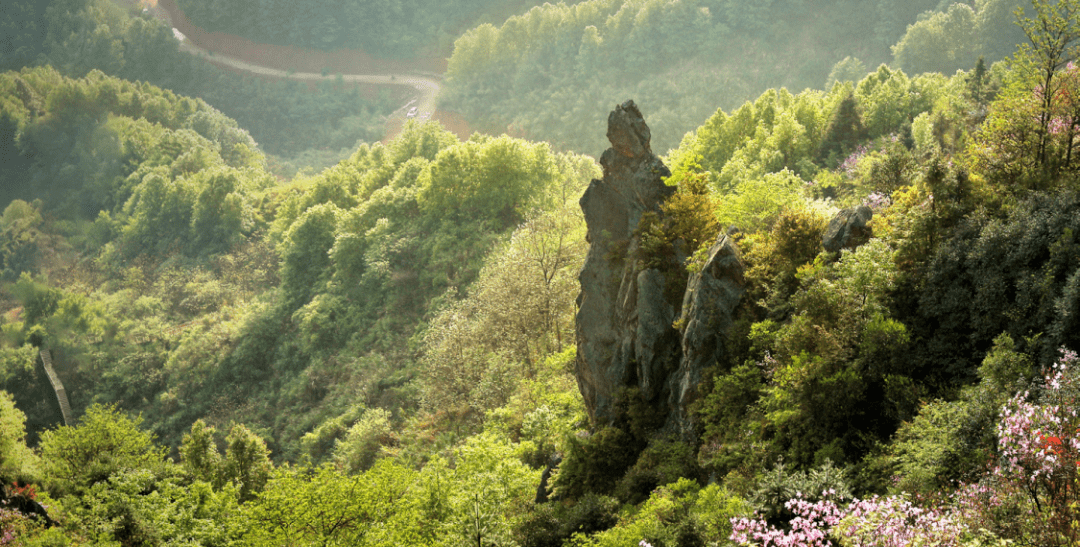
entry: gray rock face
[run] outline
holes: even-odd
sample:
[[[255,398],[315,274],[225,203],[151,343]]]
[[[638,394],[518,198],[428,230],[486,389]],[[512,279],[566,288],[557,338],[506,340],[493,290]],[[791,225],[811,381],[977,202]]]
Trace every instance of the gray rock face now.
[[[869,207],[862,205],[852,209],[845,209],[838,212],[830,222],[822,238],[823,247],[830,252],[836,252],[844,248],[853,248],[869,240],[872,234],[868,224],[874,214]]]
[[[617,394],[625,387],[638,387],[643,399],[668,412],[666,430],[693,437],[693,427],[686,407],[695,399],[703,370],[712,364],[723,347],[722,339],[732,322],[731,316],[742,295],[742,264],[735,246],[725,235],[712,247],[706,268],[690,278],[685,296],[671,295],[671,275],[684,275],[681,265],[673,261],[658,268],[645,268],[634,259],[639,243],[634,233],[643,214],[650,212],[662,217],[661,203],[675,191],[661,180],[671,172],[651,151],[649,130],[633,101],[626,101],[609,115],[607,135],[612,145],[601,157],[604,176],[599,180],[593,180],[580,201],[586,220],[589,251],[579,278],[581,283],[576,322],[577,353],[576,376],[590,417],[596,425],[607,425],[614,419],[613,408]],[[672,324],[679,316],[685,332],[678,331]]]
[[[683,326],[681,342],[682,357],[679,368],[671,379],[670,394],[671,407],[675,410],[674,424],[683,436],[692,436],[692,421],[686,410],[699,397],[698,386],[702,379],[702,372],[716,361],[724,350],[723,338],[733,325],[734,311],[745,292],[743,275],[744,267],[737,247],[729,236],[723,234],[709,250],[709,257],[701,271],[691,276],[683,299],[681,322]]]

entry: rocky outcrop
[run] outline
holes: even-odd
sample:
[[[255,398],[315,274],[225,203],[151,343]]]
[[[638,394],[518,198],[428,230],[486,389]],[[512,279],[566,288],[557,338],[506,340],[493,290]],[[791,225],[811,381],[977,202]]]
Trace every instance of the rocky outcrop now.
[[[732,323],[732,313],[742,295],[742,264],[735,245],[725,235],[711,248],[706,266],[688,280],[686,294],[673,294],[672,275],[685,275],[682,264],[671,258],[669,263],[644,267],[636,258],[640,241],[634,232],[646,212],[663,217],[660,204],[675,191],[661,180],[671,172],[650,150],[650,132],[634,102],[628,100],[609,115],[607,136],[612,145],[602,156],[603,179],[593,180],[580,201],[587,225],[588,254],[579,278],[581,283],[576,324],[577,349],[576,376],[592,423],[603,426],[614,420],[614,402],[623,388],[636,387],[644,400],[668,414],[665,430],[693,437],[693,425],[687,409],[696,397],[701,375],[723,349],[722,338]],[[676,318],[682,330],[675,328]]]
[[[671,405],[675,413],[674,418],[682,434],[690,433],[693,426],[686,409],[698,398],[698,386],[702,379],[702,372],[717,361],[724,350],[723,338],[733,325],[735,309],[744,293],[743,265],[737,247],[729,236],[724,235],[710,248],[707,261],[702,269],[690,278],[682,305],[682,316],[680,322],[683,326],[680,348],[682,352],[679,368],[671,379]]]
[[[842,210],[835,215],[828,225],[822,239],[823,247],[830,252],[837,252],[845,248],[854,248],[869,240],[872,235],[872,231],[868,224],[874,215],[870,207],[862,205],[855,208]]]

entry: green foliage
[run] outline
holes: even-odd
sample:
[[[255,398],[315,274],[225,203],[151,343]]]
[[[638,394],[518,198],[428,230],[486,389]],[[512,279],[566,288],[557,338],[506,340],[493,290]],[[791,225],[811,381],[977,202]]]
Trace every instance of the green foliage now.
[[[967,402],[948,402],[936,400],[922,405],[917,417],[910,422],[905,422],[898,430],[892,448],[892,463],[901,480],[894,487],[900,491],[929,493],[952,486],[955,481],[963,478],[984,463],[990,456],[985,438],[971,438],[973,424],[986,426],[985,419]],[[981,446],[970,441],[984,441]]]
[[[543,144],[527,145],[522,141],[505,136],[494,138],[474,138],[442,150],[420,178],[417,199],[421,212],[431,215],[437,212],[453,211],[463,217],[495,219],[507,227],[523,219],[525,212],[535,207],[545,205],[557,180],[558,166],[549,147]]]
[[[367,546],[372,545],[409,545],[420,544],[431,537],[419,511],[416,488],[418,479],[416,471],[385,460],[360,475],[350,476],[331,466],[323,466],[316,469],[281,467],[273,472],[264,492],[254,502],[243,505],[240,545],[286,545],[307,544]]]
[[[936,100],[942,92],[941,75],[923,75],[911,80],[902,70],[891,70],[887,65],[881,65],[878,69],[859,82],[855,89],[854,97],[862,110],[862,119],[869,137],[874,138],[896,132],[905,122],[909,122],[920,113],[931,110]]]
[[[13,288],[14,295],[22,305],[24,322],[29,324],[28,327],[42,323],[58,311],[60,302],[64,295],[62,291],[34,281],[28,273],[23,273]],[[41,345],[40,341],[34,345]]]
[[[187,544],[215,546],[229,545],[235,534],[234,525],[230,520],[238,511],[235,494],[231,492],[215,492],[208,483],[200,481],[183,485],[170,478],[162,478],[148,469],[125,469],[113,474],[105,481],[94,484],[81,499],[83,506],[73,507],[65,505],[71,524],[76,526],[95,544],[138,545]]]
[[[684,170],[677,169],[665,183],[676,182],[677,191],[661,205],[665,218],[670,224],[668,231],[673,242],[680,239],[684,242],[683,252],[691,257],[702,248],[708,249],[720,228],[719,223],[715,215],[716,203],[709,194],[707,186],[707,175],[700,172],[700,166],[695,162]]]
[[[520,441],[523,461],[535,467],[543,467],[548,465],[567,449],[569,437],[588,420],[582,398],[572,371],[576,346],[568,346],[563,352],[551,355],[541,364],[533,377],[521,380],[517,385],[516,390],[504,407],[488,411],[485,417],[484,429]]]
[[[821,144],[829,113],[843,91],[843,87],[835,87],[828,95],[808,90],[794,96],[785,89],[765,91],[754,103],[745,103],[715,132],[698,130],[695,143],[687,143],[702,151],[705,166],[717,174],[716,181],[718,189],[725,193],[741,182],[760,178],[786,170],[810,179],[817,170],[813,158]],[[714,120],[721,121],[724,117],[714,116]],[[703,129],[711,127],[707,122]]]
[[[743,364],[713,378],[711,388],[697,409],[703,428],[702,436],[705,441],[699,452],[699,459],[705,467],[726,471],[751,463],[746,460],[752,456],[754,436],[748,435],[730,435],[734,431],[751,432],[760,420],[759,412],[755,407],[765,385],[765,378],[760,368],[749,364]]]
[[[1080,6],[1073,2],[1049,2],[1038,0],[1032,2],[1032,10],[1017,9],[1014,14],[1027,40],[1010,60],[1011,69],[1006,87],[992,106],[989,117],[979,136],[979,145],[974,149],[975,165],[1009,190],[1016,192],[1018,186],[1025,190],[1054,188],[1060,184],[1065,173],[1071,171],[1075,162],[1073,155],[1076,109],[1074,97],[1078,83],[1077,72],[1073,62],[1080,53],[1076,41],[1080,36],[1080,29],[1075,16]]]
[[[786,314],[789,308],[788,299],[798,289],[799,281],[796,274],[800,267],[810,263],[822,250],[821,241],[827,225],[826,217],[811,209],[788,209],[781,213],[770,231],[750,235],[739,240],[747,266],[746,278],[748,283],[749,299],[757,305],[764,307],[769,315],[775,317]]]
[[[328,457],[338,441],[350,430],[350,426],[363,416],[367,409],[361,405],[355,405],[344,413],[334,418],[326,420],[312,431],[305,434],[300,441],[303,449],[316,463],[320,463]]]
[[[282,263],[281,271],[282,289],[287,307],[292,311],[311,300],[312,295],[321,292],[330,273],[330,257],[328,253],[333,245],[340,211],[333,204],[319,204],[304,212],[300,218],[291,226],[285,236],[285,241],[281,249]],[[322,285],[317,281],[323,277]]]
[[[798,290],[771,308],[776,317],[749,327],[749,362],[717,377],[698,411],[705,420],[706,442],[698,458],[722,472],[755,469],[754,453],[782,455],[799,467],[822,464],[827,459],[842,465],[856,462],[887,437],[900,419],[910,415],[917,400],[911,396],[911,382],[903,372],[899,353],[910,341],[906,325],[889,317],[890,299],[898,274],[890,247],[878,240],[873,240],[854,251],[844,251],[837,262],[829,264],[825,255],[797,270]]]
[[[431,322],[425,337],[427,351],[421,381],[425,409],[477,419],[486,411],[504,405],[520,380],[535,378],[545,355],[564,350],[568,345],[573,324],[573,301],[577,290],[575,277],[583,258],[583,223],[579,212],[569,204],[548,213],[533,213],[513,234],[505,249],[491,254],[467,298],[447,305]]]
[[[25,414],[16,407],[10,394],[5,391],[0,391],[0,480],[5,485],[18,480],[25,481],[36,476],[40,464],[37,455],[26,446]]]
[[[126,82],[94,71],[81,80],[63,78],[52,68],[40,68],[0,76],[0,89],[5,96],[18,97],[20,88],[44,97],[38,111],[17,105],[14,111],[23,121],[7,143],[28,159],[24,169],[6,173],[4,197],[42,198],[48,212],[59,212],[72,220],[99,218],[94,234],[84,241],[98,247],[115,240],[123,255],[186,253],[192,255],[222,253],[252,232],[256,222],[250,194],[272,183],[268,175],[259,169],[262,159],[250,137],[204,102],[180,97],[147,84]],[[3,230],[4,265],[9,277],[42,263],[33,255],[66,250],[54,238],[40,232],[41,223],[21,201],[16,201]],[[238,146],[252,153],[237,155]]]
[[[857,145],[866,140],[867,133],[862,121],[854,94],[848,94],[839,104],[829,122],[818,153],[819,160],[829,165],[836,165]],[[859,76],[865,76],[865,69]]]
[[[865,76],[868,71],[862,61],[855,57],[848,56],[835,64],[826,80],[824,89],[828,90],[838,83],[852,82],[853,83],[858,81]]]
[[[70,0],[51,9],[4,10],[0,24],[13,30],[11,36],[21,35],[29,29],[38,29],[33,52],[4,57],[0,70],[13,70],[43,64],[52,65],[69,77],[82,77],[95,70],[131,81],[139,80],[192,97],[201,97],[249,129],[266,151],[284,157],[274,159],[287,172],[291,162],[317,161],[321,168],[326,160],[312,157],[330,153],[331,163],[347,155],[358,141],[376,141],[384,132],[383,119],[392,108],[385,98],[369,100],[357,88],[329,82],[320,82],[312,92],[304,82],[268,80],[257,76],[237,74],[181,50],[168,25],[152,17],[128,15],[121,6],[103,0]],[[189,126],[205,137],[221,143],[221,155],[234,167],[252,166],[263,163],[262,155],[252,138],[233,121],[195,119]],[[168,107],[157,100],[135,102],[146,107],[150,123],[169,123],[159,115],[168,112]]]
[[[350,473],[356,473],[370,468],[375,462],[382,446],[390,445],[394,436],[390,420],[390,413],[383,409],[376,408],[367,410],[348,430],[343,438],[336,443],[333,450],[333,459],[338,466]]]
[[[43,222],[40,210],[40,204],[37,206],[15,199],[6,207],[0,220],[0,278],[7,281],[13,281],[25,272],[32,272],[38,268],[41,255],[46,249],[55,245],[49,236],[39,230]]]
[[[638,460],[664,422],[665,414],[663,410],[645,400],[637,387],[622,388],[616,397],[614,422],[590,434],[579,432],[566,437],[565,454],[553,482],[556,496],[567,499],[578,499],[587,493],[610,495],[620,489],[619,495],[634,497],[639,494],[638,490],[653,481],[691,473],[695,465],[686,458],[687,454],[679,447],[661,443],[644,459],[632,477],[621,488],[619,482]]]
[[[81,496],[87,494],[93,486],[125,472],[145,470],[160,476],[165,470],[165,449],[155,446],[153,435],[140,429],[142,417],[130,418],[122,414],[114,407],[95,405],[87,409],[78,426],[61,426],[43,433],[41,437],[42,479],[54,495],[70,495]]]
[[[225,456],[222,462],[221,473],[224,481],[233,484],[237,489],[238,497],[241,502],[248,501],[255,498],[265,485],[273,467],[269,459],[269,453],[264,440],[243,425],[235,424],[226,438],[227,446]]]
[[[681,479],[656,489],[646,501],[624,513],[617,525],[608,530],[585,536],[590,530],[583,530],[579,535],[575,535],[576,545],[611,547],[632,544],[643,540],[654,546],[686,546],[720,544],[729,538],[731,527],[731,519],[748,513],[750,508],[744,500],[715,484],[701,488],[698,483],[688,479]]]
[[[769,173],[760,178],[747,179],[736,184],[733,192],[721,198],[718,208],[718,215],[721,225],[733,225],[745,231],[752,232],[770,229],[785,209],[797,209],[804,205],[803,187],[807,184],[792,172],[786,170],[776,173]]]
[[[556,495],[570,499],[578,499],[589,492],[605,495],[613,492],[617,482],[634,463],[644,444],[635,440],[631,434],[618,427],[609,426],[583,439],[570,438],[568,451],[559,467],[557,476],[554,482]]]
[[[197,420],[192,426],[190,433],[184,436],[180,451],[181,464],[188,476],[220,487],[222,483],[222,460],[214,439],[215,428],[208,426],[201,420]]]
[[[441,524],[438,545],[456,545],[464,543],[482,543],[504,544],[512,539],[513,525],[509,517],[522,512],[533,501],[540,473],[519,460],[520,446],[486,432],[469,438],[454,450],[454,468],[445,476],[454,487],[444,494],[446,515]],[[438,467],[431,470],[439,473]]]
[[[681,304],[687,281],[686,271],[698,267],[717,237],[719,223],[716,213],[717,202],[709,193],[705,174],[701,172],[696,158],[690,158],[665,182],[678,185],[676,191],[660,205],[661,213],[645,212],[641,217],[634,233],[638,241],[635,254],[638,269],[657,269],[664,277],[664,298],[677,310]]]
[[[634,254],[638,270],[657,269],[663,277],[664,299],[678,311],[687,282],[686,271],[700,266],[701,258],[706,255],[716,237],[719,225],[715,212],[716,203],[707,193],[703,174],[678,173],[674,176],[682,178],[677,189],[661,206],[661,214],[648,211],[642,214],[634,233],[638,242]]]
[[[962,389],[958,400],[950,401],[936,400],[923,404],[916,418],[902,424],[886,456],[887,463],[899,479],[894,488],[901,491],[929,493],[951,487],[958,481],[972,481],[992,457],[997,442],[995,427],[999,410],[1015,393],[1027,390],[1038,375],[1029,356],[1018,352],[1016,343],[1010,336],[1003,334],[994,339],[994,345],[978,369],[979,383]]]
[[[660,438],[652,441],[640,455],[634,464],[619,481],[615,491],[616,497],[625,503],[638,504],[646,500],[657,487],[685,478],[700,479],[701,472],[697,463],[693,448],[686,443],[677,440]]]
[[[773,522],[787,522],[794,514],[784,505],[790,500],[799,497],[809,501],[815,501],[828,497],[834,499],[851,499],[852,495],[845,470],[836,467],[832,461],[826,459],[822,464],[808,471],[790,471],[783,461],[776,463],[771,471],[764,472],[759,478],[757,487],[748,501],[754,505],[766,520]]]
[[[364,145],[325,173],[276,187],[249,135],[205,103],[89,70],[100,66],[119,73],[177,52],[138,49],[157,42],[155,23],[130,21],[113,9],[73,0],[49,12],[71,25],[87,14],[110,27],[63,36],[59,24],[47,49],[77,81],[47,67],[0,75],[0,141],[5,169],[0,181],[0,256],[7,285],[1,302],[0,378],[27,417],[0,407],[0,474],[40,475],[65,519],[60,535],[100,544],[608,544],[703,545],[725,541],[732,517],[747,512],[746,493],[775,516],[785,495],[835,488],[848,495],[838,462],[866,493],[895,472],[902,488],[933,494],[964,478],[991,453],[994,410],[1064,343],[1074,345],[1079,285],[1072,193],[991,195],[1010,179],[995,167],[1037,148],[994,149],[968,137],[1005,66],[953,77],[906,75],[883,66],[863,79],[853,58],[834,65],[830,92],[769,91],[729,114],[719,111],[672,152],[674,197],[641,224],[641,262],[686,279],[680,261],[709,245],[726,222],[738,224],[749,292],[730,335],[731,354],[718,364],[696,408],[701,445],[654,438],[665,414],[631,390],[621,395],[616,423],[585,438],[583,405],[573,377],[572,317],[584,237],[574,199],[598,170],[592,161],[505,136],[459,141],[436,125],[411,123],[390,145]],[[663,84],[639,84],[657,99],[658,127],[697,123],[727,94],[734,105],[784,65],[730,52],[784,44],[783,18],[805,23],[808,5],[776,0],[756,6],[694,1],[679,5],[591,0],[571,6],[543,6],[501,27],[479,27],[461,39],[446,86],[450,103],[494,109],[486,123],[515,131],[559,133],[586,144],[594,137],[575,124],[602,123],[605,90],[637,87],[626,74],[662,75]],[[182,457],[179,469],[116,407],[91,406],[82,426],[45,432],[40,465],[24,447],[51,416],[51,390],[36,365],[35,345],[52,347],[77,409],[105,400],[138,410]],[[839,255],[819,254],[826,218],[875,191],[874,239]],[[1016,71],[986,127],[1038,129],[1029,82]],[[883,48],[924,3],[882,3],[861,22]],[[981,13],[1001,6],[982,1],[924,17],[901,45],[910,60],[918,30],[946,23],[985,29]],[[561,500],[534,508],[539,469],[560,452],[565,457],[553,483]],[[749,58],[761,65],[720,86],[705,58],[733,67]],[[1070,187],[1068,168],[1050,183],[1029,165],[1018,179],[1030,189]],[[323,468],[272,468],[269,451],[284,462],[309,456]],[[820,82],[828,58],[790,78]],[[706,471],[725,478],[726,488],[694,482]],[[222,440],[205,424],[239,424]],[[1068,136],[1049,141],[1050,153],[1068,153]],[[815,17],[854,6],[847,1],[816,9]],[[198,77],[177,63],[178,78]],[[1066,70],[1053,77],[1069,90]]]
[[[402,3],[334,2],[316,1],[302,7],[265,2],[234,0],[218,3],[201,0],[181,0],[178,5],[192,22],[208,30],[238,34],[254,41],[326,50],[358,49],[377,57],[406,58],[430,54],[430,48],[448,46],[453,36],[476,21],[497,17],[507,12],[506,8],[493,1],[436,3],[412,0]],[[515,8],[530,8],[531,2],[513,4]]]
[[[577,500],[569,503],[550,503],[533,505],[515,528],[514,533],[519,544],[531,547],[560,547],[575,534],[590,534],[607,530],[618,523],[618,503],[614,498],[588,493]]]
[[[987,33],[979,24],[986,24],[990,21],[981,20],[972,6],[964,3],[952,3],[946,11],[936,12],[912,25],[897,44],[892,47],[893,56],[897,66],[910,73],[928,72],[939,72],[947,74],[961,68],[973,66],[978,58],[984,54],[982,48],[985,40],[1005,37],[995,37]],[[981,2],[984,6],[989,2]]]
[[[591,0],[570,5],[551,4],[538,7],[495,26],[486,24],[475,27],[457,39],[448,65],[444,104],[465,114],[475,128],[495,134],[525,135],[574,150],[597,153],[607,146],[600,131],[611,105],[632,96],[648,115],[655,150],[667,150],[719,108],[733,109],[769,88],[805,89],[819,87],[841,59],[820,52],[857,52],[868,67],[889,61],[889,48],[922,11],[935,7],[936,1],[900,2],[885,0],[870,8],[856,1],[810,2],[779,0],[748,5],[722,1],[698,0],[669,4],[659,1]],[[829,79],[859,80],[867,71],[843,64],[845,72]],[[810,141],[820,137],[820,127],[808,127],[805,119],[798,119]],[[998,32],[996,15],[978,28],[980,32]],[[982,10],[988,15],[1001,11],[996,8]],[[771,117],[765,124],[766,131],[773,126]],[[799,173],[809,180],[814,173]],[[796,171],[794,161],[785,166]]]
[[[1056,357],[1056,348],[1078,346],[1072,327],[1072,284],[1075,280],[1078,253],[1072,233],[1080,233],[1075,211],[1077,196],[1070,192],[1053,194],[1036,194],[1013,206],[1004,218],[991,219],[975,216],[960,224],[940,245],[931,257],[918,301],[917,321],[908,324],[913,336],[923,341],[912,358],[917,365],[944,377],[973,377],[976,365],[990,349],[995,338],[1005,331],[1016,341],[1043,334],[1019,345],[1019,351],[1036,356],[1036,364],[1050,364]]]

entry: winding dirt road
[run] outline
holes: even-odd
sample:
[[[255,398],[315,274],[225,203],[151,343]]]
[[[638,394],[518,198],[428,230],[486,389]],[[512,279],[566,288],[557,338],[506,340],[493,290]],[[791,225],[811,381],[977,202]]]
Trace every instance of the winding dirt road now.
[[[194,43],[185,36],[181,42],[181,49],[215,64],[259,75],[304,81],[335,81],[340,77],[344,82],[379,85],[410,86],[419,92],[418,96],[393,114],[407,113],[415,108],[414,116],[420,119],[429,119],[436,111],[436,99],[441,87],[439,81],[434,78],[413,74],[360,75],[356,74],[328,75],[324,76],[320,73],[287,71],[269,67],[252,64],[230,56],[212,53]]]
[[[171,0],[136,0],[149,13],[169,25],[181,43],[180,49],[223,67],[262,76],[312,82],[341,80],[348,83],[384,86],[407,86],[406,103],[388,117],[386,142],[397,134],[408,118],[421,120],[436,119],[463,139],[469,136],[467,124],[456,114],[436,111],[438,93],[441,88],[439,75],[445,68],[445,59],[428,59],[411,62],[378,60],[358,51],[325,52],[257,43],[224,33],[208,32],[193,25]],[[319,72],[301,71],[296,68],[317,67],[322,67]],[[350,73],[346,71],[361,69],[366,73]]]

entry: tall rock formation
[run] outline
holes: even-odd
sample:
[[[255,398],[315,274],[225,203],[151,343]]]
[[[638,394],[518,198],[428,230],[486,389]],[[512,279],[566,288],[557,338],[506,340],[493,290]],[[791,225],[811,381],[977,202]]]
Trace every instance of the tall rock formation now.
[[[633,101],[627,101],[609,114],[607,136],[612,145],[601,157],[604,178],[592,181],[580,202],[586,220],[589,251],[579,279],[581,283],[576,322],[577,351],[576,376],[592,423],[603,426],[613,421],[615,398],[625,387],[637,387],[645,401],[668,414],[664,430],[691,439],[695,434],[688,407],[696,398],[703,371],[716,361],[723,349],[723,337],[731,326],[733,313],[743,293],[743,267],[736,245],[724,235],[710,248],[705,268],[689,278],[685,294],[674,294],[670,275],[687,275],[677,260],[647,268],[636,259],[641,241],[635,231],[646,212],[662,217],[661,203],[676,191],[661,180],[671,172],[650,149],[650,131]]]

